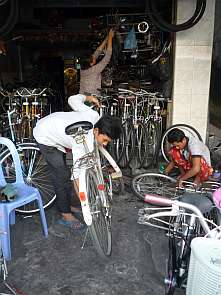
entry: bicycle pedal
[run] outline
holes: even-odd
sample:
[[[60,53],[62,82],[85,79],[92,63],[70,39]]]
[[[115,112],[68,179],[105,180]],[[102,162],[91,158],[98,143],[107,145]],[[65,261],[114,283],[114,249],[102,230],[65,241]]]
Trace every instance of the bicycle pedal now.
[[[145,226],[146,223],[145,218],[142,216],[138,218],[137,223],[140,224],[144,224]]]
[[[145,214],[145,209],[143,208],[141,209],[139,209],[138,212],[138,216],[141,216]]]

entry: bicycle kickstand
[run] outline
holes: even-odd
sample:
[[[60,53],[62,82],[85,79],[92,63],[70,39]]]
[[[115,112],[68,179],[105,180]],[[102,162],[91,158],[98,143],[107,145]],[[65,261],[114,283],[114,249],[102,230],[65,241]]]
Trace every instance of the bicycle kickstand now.
[[[82,251],[86,243],[88,232],[88,227],[87,227],[84,237],[83,242],[81,247]]]

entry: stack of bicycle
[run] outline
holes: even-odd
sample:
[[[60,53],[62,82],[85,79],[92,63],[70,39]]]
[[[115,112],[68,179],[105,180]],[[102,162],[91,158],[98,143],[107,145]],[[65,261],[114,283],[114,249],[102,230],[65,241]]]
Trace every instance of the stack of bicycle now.
[[[36,89],[19,88],[11,92],[1,89],[0,93],[1,97],[1,117],[3,129],[0,134],[3,136],[9,138],[14,142],[17,148],[21,162],[25,181],[38,188],[42,196],[45,208],[49,206],[54,202],[55,198],[54,190],[52,185],[47,167],[38,147],[34,141],[32,133],[34,127],[37,121],[45,115],[50,114],[50,105],[48,102],[49,97],[53,95],[52,91],[48,88]],[[15,173],[12,156],[7,148],[0,147],[0,163],[3,164],[4,174],[9,182],[13,182],[15,178]],[[39,211],[34,202],[32,205],[28,205],[21,208],[17,211],[23,214],[32,214]]]
[[[122,131],[120,139],[113,142],[109,148],[110,152],[121,168],[125,168],[129,166],[133,168],[147,168],[157,161],[158,154],[160,146],[162,131],[162,123],[166,100],[160,93],[156,93],[148,92],[142,89],[138,91],[133,91],[125,89],[117,89],[116,91],[112,91],[109,95],[104,95],[100,97],[102,102],[100,113],[101,115],[106,112],[119,117],[122,119]]]
[[[48,98],[53,94],[49,88],[31,89],[23,88],[19,88],[14,90],[10,92],[6,90],[0,89],[1,103],[1,119],[3,128],[1,132],[3,136],[11,138],[13,142],[33,141],[33,136],[32,132],[35,125],[38,120],[51,112],[51,109]]]

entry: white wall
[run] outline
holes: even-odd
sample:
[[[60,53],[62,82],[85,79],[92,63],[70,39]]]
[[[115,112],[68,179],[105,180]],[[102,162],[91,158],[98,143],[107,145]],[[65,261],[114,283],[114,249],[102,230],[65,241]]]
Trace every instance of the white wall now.
[[[174,79],[173,104],[172,124],[181,123],[185,123],[193,126],[199,131],[203,139],[206,139],[209,93],[210,82],[211,64],[213,40],[215,6],[215,0],[208,0],[206,10],[201,20],[193,27],[187,30],[176,33],[175,50]],[[182,23],[191,17],[195,9],[196,0],[178,0],[177,13],[177,23]]]

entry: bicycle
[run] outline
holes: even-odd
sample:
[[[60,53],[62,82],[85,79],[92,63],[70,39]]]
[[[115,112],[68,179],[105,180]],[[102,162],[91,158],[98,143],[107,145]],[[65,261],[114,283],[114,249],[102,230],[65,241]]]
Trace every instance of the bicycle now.
[[[132,179],[132,190],[140,200],[144,200],[146,194],[153,194],[161,196],[165,196],[172,199],[176,199],[184,193],[185,189],[179,188],[177,186],[177,182],[176,178],[171,177],[167,175],[159,173],[155,173],[149,172],[151,173],[145,173],[137,175]],[[209,180],[202,183],[200,187],[197,187],[193,182],[187,181],[182,182],[187,190],[187,187],[191,192],[205,193],[209,191],[214,191],[220,187],[221,185],[219,182]]]
[[[82,121],[69,125],[65,130],[66,134],[73,137],[77,144],[82,144],[85,150],[85,155],[73,163],[72,180],[74,180],[74,172],[77,168],[79,172],[79,197],[81,204],[83,216],[95,248],[98,254],[103,258],[111,255],[112,244],[111,229],[111,215],[112,193],[112,178],[117,178],[122,177],[121,171],[113,159],[107,151],[95,141],[94,144],[94,150],[90,152],[85,136],[93,127],[92,123],[86,121]],[[108,179],[104,179],[101,163],[100,153],[103,155],[114,169],[116,171],[108,175]]]
[[[176,288],[185,288],[187,284],[188,270],[190,259],[191,248],[190,247],[191,242],[195,237],[204,236],[206,233],[208,237],[217,237],[217,233],[214,229],[221,224],[221,215],[219,210],[211,199],[210,195],[205,196],[193,193],[187,193],[180,197],[180,200],[173,200],[160,196],[147,194],[144,199],[145,202],[165,207],[148,207],[139,210],[138,217],[138,223],[155,227],[165,230],[168,237],[168,258],[166,262],[167,269],[166,276],[164,281],[165,285],[165,295],[173,295]]]

